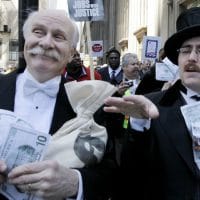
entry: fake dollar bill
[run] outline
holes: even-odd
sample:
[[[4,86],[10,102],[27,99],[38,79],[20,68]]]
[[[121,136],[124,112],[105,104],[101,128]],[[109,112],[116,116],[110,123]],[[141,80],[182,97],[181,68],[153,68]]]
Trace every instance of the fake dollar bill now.
[[[8,111],[0,110],[0,128],[0,132],[3,136],[0,141],[0,159],[5,161],[7,165],[7,173],[15,167],[27,163],[36,162],[42,159],[45,150],[48,144],[49,140],[49,135],[44,133],[39,132],[35,130],[28,124],[23,120],[16,117],[13,113]],[[30,194],[23,193],[14,186],[7,183],[3,183],[0,188],[0,192],[4,195],[10,200],[32,200],[38,199]]]
[[[193,123],[198,124],[196,123],[200,124],[200,102],[196,102],[196,103],[185,105],[181,107],[181,111],[185,120],[187,126],[190,132],[192,132],[192,123],[195,124]]]
[[[192,141],[193,150],[194,160],[198,168],[200,169],[200,102],[198,102],[191,104],[182,106],[181,109],[181,111],[185,120],[187,126],[191,135]]]

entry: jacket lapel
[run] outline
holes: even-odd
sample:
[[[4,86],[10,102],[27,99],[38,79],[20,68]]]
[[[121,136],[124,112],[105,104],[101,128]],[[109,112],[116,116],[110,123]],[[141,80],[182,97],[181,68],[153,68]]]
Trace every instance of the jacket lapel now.
[[[162,115],[160,121],[161,125],[171,141],[174,147],[185,162],[190,169],[191,171],[195,173],[195,170],[196,166],[194,162],[192,147],[192,140],[181,112],[180,107],[184,105],[185,103],[184,99],[183,98],[180,93],[179,88],[181,84],[179,80],[174,86],[167,91],[163,97],[160,102],[161,107],[160,107]],[[172,128],[176,126],[176,129]],[[169,124],[169,126],[167,125],[165,124]]]
[[[176,150],[188,166],[193,172],[195,171],[195,167],[193,155],[192,146],[192,140],[190,136],[190,134],[186,126],[184,119],[180,110],[180,107],[181,101],[177,101],[175,105],[169,109],[165,109],[167,110],[161,113],[164,113],[160,123],[164,123],[161,126],[163,127],[164,131],[168,136],[172,144]],[[166,124],[170,124],[170,126],[166,126]],[[176,127],[175,129],[172,127]]]
[[[119,84],[120,84],[123,78],[123,71],[121,70],[117,75],[115,78],[115,79],[118,85]]]
[[[2,78],[0,80],[0,108],[3,109],[7,110],[14,111],[14,103],[15,97],[16,83],[17,71],[14,71],[7,75],[2,76]]]
[[[105,67],[105,68],[103,72],[103,78],[102,76],[103,80],[110,82],[111,81],[109,73],[108,67]]]
[[[65,81],[64,77],[62,77],[59,90],[57,97],[57,98],[54,111],[52,122],[50,130],[50,134],[52,135],[53,134],[67,121],[75,117],[76,115],[76,114],[73,110],[68,99],[64,86]]]
[[[77,115],[76,114],[73,110],[69,102],[64,86],[65,81],[64,77],[62,77],[58,94],[56,102],[52,121],[50,130],[50,134],[54,133],[68,120],[75,117]],[[0,78],[0,109],[11,110],[9,111],[14,111],[15,89],[16,91],[16,79],[18,72],[19,71],[15,71],[11,73]]]

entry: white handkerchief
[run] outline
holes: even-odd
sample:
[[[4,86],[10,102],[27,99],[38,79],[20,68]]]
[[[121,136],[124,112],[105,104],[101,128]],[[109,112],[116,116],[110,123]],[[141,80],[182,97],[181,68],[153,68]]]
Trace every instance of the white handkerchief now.
[[[104,154],[106,146],[107,140],[107,133],[105,127],[99,125],[95,122],[93,118],[93,114],[102,106],[105,98],[112,95],[117,89],[117,88],[110,84],[110,83],[98,80],[90,80],[78,82],[74,81],[65,84],[66,91],[68,95],[69,100],[74,110],[77,114],[77,117],[73,119],[68,121],[54,134],[50,143],[46,154],[44,159],[52,159],[56,160],[61,164],[67,167],[81,167],[91,165],[96,163],[100,161]]]

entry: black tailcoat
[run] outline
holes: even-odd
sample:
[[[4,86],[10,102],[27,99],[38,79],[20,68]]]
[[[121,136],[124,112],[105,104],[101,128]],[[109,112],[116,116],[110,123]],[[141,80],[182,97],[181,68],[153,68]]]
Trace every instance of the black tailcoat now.
[[[157,105],[160,114],[159,118],[152,120],[150,129],[144,132],[138,132],[131,129],[127,135],[125,142],[121,159],[121,166],[123,185],[122,184],[123,190],[122,195],[124,199],[147,200],[191,200],[195,199],[196,200],[200,199],[199,193],[200,173],[194,161],[191,136],[187,128],[180,109],[180,107],[186,103],[180,93],[180,80],[176,84],[166,91],[148,94],[148,97]],[[129,180],[128,184],[125,183]]]
[[[111,149],[107,148],[110,152],[106,151],[105,155],[102,161],[98,164],[93,166],[87,167],[80,169],[78,169],[81,173],[83,181],[84,199],[91,200],[100,200],[107,199],[107,196],[111,195],[111,189],[113,186],[114,179],[113,176],[115,173],[116,166],[110,155],[114,154],[110,153]],[[50,134],[54,133],[67,121],[75,117],[76,115],[73,110],[70,104],[64,87],[65,79],[62,77],[59,90],[57,97],[51,126],[50,130]],[[14,104],[16,85],[16,78],[18,73],[19,72],[15,71],[11,73],[6,75],[0,75],[0,109],[5,109],[10,111],[14,111]],[[0,195],[1,200],[7,199]]]

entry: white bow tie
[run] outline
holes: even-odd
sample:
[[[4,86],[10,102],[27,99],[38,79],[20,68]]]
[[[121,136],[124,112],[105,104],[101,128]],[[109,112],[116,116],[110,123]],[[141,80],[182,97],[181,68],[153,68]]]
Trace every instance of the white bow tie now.
[[[44,92],[46,94],[51,97],[56,97],[57,93],[58,93],[59,85],[59,84],[52,83],[48,84],[41,84],[29,79],[26,79],[25,83],[24,84],[24,94],[28,96],[37,92],[40,91]]]

